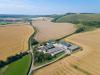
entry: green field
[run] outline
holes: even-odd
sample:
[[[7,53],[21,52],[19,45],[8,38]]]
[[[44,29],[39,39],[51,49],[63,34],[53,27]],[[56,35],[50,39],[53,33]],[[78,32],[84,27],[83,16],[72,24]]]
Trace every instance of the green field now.
[[[11,24],[14,22],[0,22],[0,25],[4,25]]]
[[[0,69],[0,75],[26,75],[29,69],[31,61],[31,55],[30,54],[23,57],[23,58],[10,64],[9,65],[4,67],[5,68]]]
[[[71,14],[69,15],[64,15],[60,17],[58,15],[58,19],[56,16],[55,19],[52,21],[57,22],[70,22],[81,21],[79,22],[86,21],[84,22],[91,21],[100,21],[100,14]]]

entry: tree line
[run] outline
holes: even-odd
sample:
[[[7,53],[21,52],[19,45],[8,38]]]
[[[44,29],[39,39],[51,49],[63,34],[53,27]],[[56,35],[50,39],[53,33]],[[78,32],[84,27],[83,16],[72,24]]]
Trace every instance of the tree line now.
[[[24,56],[28,54],[27,52],[22,52],[18,54],[17,54],[14,56],[9,56],[6,61],[0,60],[0,68],[1,68],[11,63],[20,59]]]

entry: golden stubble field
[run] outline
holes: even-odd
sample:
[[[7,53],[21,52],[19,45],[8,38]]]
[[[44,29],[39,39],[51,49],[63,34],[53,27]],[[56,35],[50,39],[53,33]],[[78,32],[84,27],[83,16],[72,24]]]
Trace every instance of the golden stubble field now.
[[[0,60],[7,60],[5,59],[9,56],[15,55],[16,53],[20,53],[19,52],[28,50],[28,40],[30,36],[31,36],[34,31],[32,27],[24,24],[15,24],[13,25],[12,23],[11,25],[5,26],[0,26]]]
[[[75,30],[74,24],[68,23],[54,23],[49,21],[45,21],[39,20],[40,21],[36,20],[38,21],[33,21],[33,25],[37,28],[38,32],[35,37],[35,39],[39,41],[39,42],[43,42],[49,40],[57,39],[65,36],[66,35],[73,33]]]
[[[83,51],[80,51],[71,55],[72,56],[66,57],[64,58],[59,61],[52,64],[48,66],[34,72],[33,75],[100,75],[100,29],[96,29],[98,30],[82,33],[73,35],[73,36],[66,38],[64,39],[67,41],[69,41],[75,43],[83,48]]]

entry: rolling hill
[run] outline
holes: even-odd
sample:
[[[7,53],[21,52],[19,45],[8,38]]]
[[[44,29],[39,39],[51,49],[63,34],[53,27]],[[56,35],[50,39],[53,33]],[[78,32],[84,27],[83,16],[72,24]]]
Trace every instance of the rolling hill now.
[[[68,14],[64,15],[55,20],[54,18],[55,23],[56,22],[72,22],[75,21],[73,22],[77,21],[81,21],[79,22],[85,21],[83,22],[92,21],[99,21],[100,23],[100,14],[71,14],[67,15]],[[57,17],[56,16],[56,18],[57,18]]]

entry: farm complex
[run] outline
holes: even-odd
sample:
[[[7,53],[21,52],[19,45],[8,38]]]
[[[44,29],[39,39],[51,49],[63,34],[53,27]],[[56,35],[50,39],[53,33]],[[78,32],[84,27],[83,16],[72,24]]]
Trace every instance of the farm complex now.
[[[54,56],[62,52],[65,52],[66,54],[67,56],[67,54],[70,55],[70,54],[80,48],[79,47],[79,46],[72,44],[68,42],[64,42],[60,43],[61,42],[58,43],[54,41],[55,42],[48,42],[41,46],[40,46],[37,48],[39,52],[43,52],[44,54],[47,53],[51,55],[52,56]]]
[[[6,60],[7,57],[14,55],[20,52],[24,52],[24,51],[28,50],[28,42],[29,38],[33,33],[34,31],[32,27],[24,24],[10,24],[12,25],[9,25],[5,26],[7,25],[0,26],[0,60]]]

